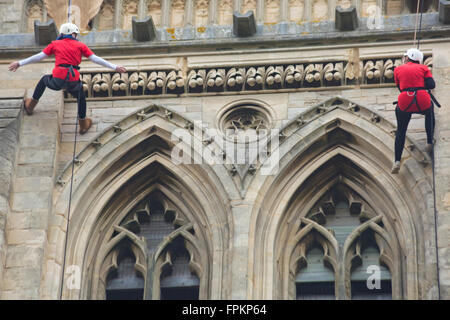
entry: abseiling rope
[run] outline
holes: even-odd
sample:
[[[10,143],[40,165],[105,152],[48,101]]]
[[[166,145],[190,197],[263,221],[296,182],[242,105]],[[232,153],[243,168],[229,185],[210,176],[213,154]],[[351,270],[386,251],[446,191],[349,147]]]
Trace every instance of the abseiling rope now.
[[[440,287],[440,278],[439,265],[438,242],[437,227],[438,225],[436,207],[435,179],[435,158],[434,149],[435,145],[434,134],[434,130],[433,125],[435,124],[434,115],[434,105],[432,101],[431,111],[433,114],[430,118],[431,126],[433,129],[433,133],[431,151],[432,170],[433,186],[432,184],[433,192],[433,199],[435,231],[436,256],[437,276],[438,299],[441,300]],[[417,7],[416,18],[416,22],[414,34],[414,46],[416,43],[417,38],[417,48],[419,51],[420,45],[420,39],[422,24],[423,8],[424,0],[418,0]],[[419,20],[419,26],[417,30],[417,23]],[[419,16],[419,6],[420,8],[420,19]]]
[[[74,143],[72,163],[71,177],[70,188],[69,199],[67,219],[67,225],[66,229],[63,256],[62,270],[60,292],[60,300],[62,300],[64,285],[65,268],[66,260],[66,255],[68,238],[70,219],[71,206],[72,196],[73,184],[74,168],[76,153],[77,134],[78,126],[78,111],[77,113],[74,137]],[[68,22],[70,22],[72,1],[69,0],[68,11]],[[82,90],[82,86],[81,88],[79,90]]]
[[[72,2],[73,1],[69,0],[68,11],[68,22],[72,21],[70,20],[71,16],[71,10]]]
[[[66,258],[67,243],[69,230],[70,216],[73,185],[74,168],[76,152],[77,135],[78,123],[78,112],[77,114],[75,128],[73,153],[71,178],[69,199],[67,221],[67,225],[65,237],[65,241],[63,258],[62,271],[60,293],[60,300],[62,300],[64,285],[65,268]],[[434,171],[435,167],[434,156],[434,139],[433,137],[432,145],[431,160],[432,158],[433,187],[435,228],[436,254],[437,270],[437,274],[438,296],[440,301],[440,279],[439,272],[438,253],[438,249],[437,242],[438,244],[437,227],[436,200],[435,187],[435,178]],[[415,27],[413,44],[415,45],[417,39],[417,50],[420,46],[420,34],[422,25],[423,5],[424,0],[419,0],[417,6]],[[68,9],[68,22],[70,22],[72,1],[69,0]],[[420,11],[420,20],[419,17],[419,9]],[[431,121],[433,121],[433,117],[431,117]],[[418,21],[420,21],[418,28]]]
[[[419,16],[418,11],[419,13],[419,5],[420,3],[420,18],[419,29],[417,35],[417,49],[419,49],[420,45],[420,34],[422,25],[423,7],[424,0],[419,0],[419,2],[417,5],[416,22],[415,32],[414,37],[414,44],[416,40],[417,23],[417,19]]]

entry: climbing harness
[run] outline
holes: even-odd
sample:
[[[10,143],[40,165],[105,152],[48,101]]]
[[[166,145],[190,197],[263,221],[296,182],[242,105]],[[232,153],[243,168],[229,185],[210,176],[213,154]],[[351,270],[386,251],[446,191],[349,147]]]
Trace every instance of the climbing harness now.
[[[412,105],[416,104],[416,105],[419,110],[419,112],[422,112],[422,109],[421,109],[417,100],[417,92],[421,90],[426,90],[429,94],[433,103],[435,106],[440,108],[441,106],[437,100],[431,92],[430,93],[431,90],[424,87],[411,87],[401,90],[401,92],[407,92],[408,97],[413,97],[412,101],[409,104],[403,111],[407,111]]]
[[[402,111],[406,111],[415,103],[420,112],[422,112],[422,109],[421,109],[417,100],[417,92],[420,90],[427,90],[426,88],[420,87],[409,87],[411,88],[407,88],[400,91],[403,92],[407,92],[407,94],[410,98],[412,96],[413,98],[409,105]]]

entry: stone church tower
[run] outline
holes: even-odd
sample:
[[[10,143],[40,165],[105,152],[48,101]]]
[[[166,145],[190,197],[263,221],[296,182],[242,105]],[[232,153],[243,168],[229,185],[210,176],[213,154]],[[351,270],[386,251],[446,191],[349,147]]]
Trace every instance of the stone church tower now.
[[[410,124],[399,174],[391,175],[396,125],[394,102],[399,94],[392,76],[405,51],[414,46],[417,0],[110,0],[88,1],[97,8],[91,18],[82,7],[82,17],[87,20],[80,38],[99,56],[127,68],[127,73],[119,74],[83,59],[80,73],[93,126],[87,134],[75,136],[76,100],[66,93],[46,90],[32,117],[22,112],[23,97],[30,97],[39,78],[53,69],[53,58],[8,73],[9,63],[38,53],[54,37],[60,13],[54,9],[56,0],[5,0],[0,3],[0,299],[338,299],[450,299],[450,1],[423,0],[420,45],[437,85],[434,91],[443,108],[435,108],[436,124],[434,156],[425,152],[424,116],[414,115]]]

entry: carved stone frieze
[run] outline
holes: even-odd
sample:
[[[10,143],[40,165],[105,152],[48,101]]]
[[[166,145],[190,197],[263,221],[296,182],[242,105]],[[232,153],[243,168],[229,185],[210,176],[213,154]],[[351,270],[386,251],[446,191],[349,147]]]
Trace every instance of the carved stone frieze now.
[[[176,68],[156,71],[147,69],[127,72],[123,74],[107,72],[82,73],[81,79],[87,98],[103,98],[119,96],[147,96],[171,94],[211,94],[225,92],[262,92],[278,90],[296,90],[308,88],[316,88],[349,86],[357,84],[371,85],[388,84],[394,84],[394,68],[401,64],[401,57],[389,57],[387,58],[368,59],[362,58],[358,62],[340,60],[309,63],[307,62],[282,65],[253,65],[247,66],[204,68],[199,69],[193,68],[184,73]],[[424,58],[424,63],[432,70],[432,56]]]

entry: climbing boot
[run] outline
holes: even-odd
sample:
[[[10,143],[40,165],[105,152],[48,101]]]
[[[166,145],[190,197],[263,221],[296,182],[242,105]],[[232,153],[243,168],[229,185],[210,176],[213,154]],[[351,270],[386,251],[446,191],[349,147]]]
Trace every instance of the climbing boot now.
[[[32,98],[29,98],[25,100],[24,104],[24,108],[25,110],[28,115],[32,115],[33,113],[33,111],[37,104],[39,100],[36,100]]]
[[[432,147],[433,145],[429,143],[427,143],[425,149],[427,153],[431,155],[432,151]]]
[[[88,131],[92,124],[92,120],[91,119],[86,117],[85,119],[79,119],[79,121],[80,131],[79,129],[80,134],[84,134]]]
[[[398,173],[400,169],[401,165],[400,161],[395,161],[391,170],[391,173],[394,174],[398,174]]]

